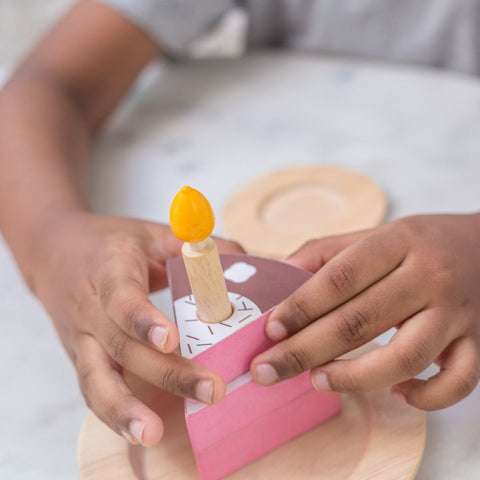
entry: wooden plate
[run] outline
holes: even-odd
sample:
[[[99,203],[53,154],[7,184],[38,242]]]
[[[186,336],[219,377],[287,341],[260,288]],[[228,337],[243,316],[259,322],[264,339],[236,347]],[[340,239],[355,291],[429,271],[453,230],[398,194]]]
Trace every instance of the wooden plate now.
[[[391,398],[388,389],[365,394],[344,395],[342,413],[231,475],[228,479],[275,479],[382,480],[410,480],[414,478],[422,455],[425,438],[425,413]],[[183,401],[171,396],[166,396],[158,408],[165,423],[164,437],[157,446],[148,449],[138,446],[131,446],[121,437],[112,432],[90,412],[85,419],[79,438],[78,449],[78,461],[81,480],[177,480],[198,479],[193,453],[191,449],[183,415]]]
[[[249,184],[237,192],[230,200],[226,206],[223,217],[225,230],[228,236],[242,244],[249,253],[275,258],[281,258],[294,251],[308,239],[343,233],[377,226],[384,219],[387,208],[387,201],[383,192],[372,180],[358,173],[336,167],[314,166],[283,170],[261,178]]]

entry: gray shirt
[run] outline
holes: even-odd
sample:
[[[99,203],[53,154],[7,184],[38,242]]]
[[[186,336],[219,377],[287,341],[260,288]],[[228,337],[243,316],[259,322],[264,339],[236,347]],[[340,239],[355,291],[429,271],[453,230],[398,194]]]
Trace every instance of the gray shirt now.
[[[192,43],[209,32],[237,5],[245,9],[249,21],[246,41],[249,47],[273,46],[332,55],[339,55],[427,65],[480,75],[480,0],[236,0],[101,0],[124,14],[151,34],[171,56],[186,56]]]

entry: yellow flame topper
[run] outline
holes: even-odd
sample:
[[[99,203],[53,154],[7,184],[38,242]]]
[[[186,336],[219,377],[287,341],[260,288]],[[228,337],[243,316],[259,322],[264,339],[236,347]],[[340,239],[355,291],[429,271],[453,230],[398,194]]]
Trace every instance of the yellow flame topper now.
[[[207,199],[198,191],[188,186],[184,186],[175,196],[170,209],[170,225],[172,230],[176,237],[185,242],[200,242],[206,239],[211,233],[214,227],[215,219],[213,211]]]

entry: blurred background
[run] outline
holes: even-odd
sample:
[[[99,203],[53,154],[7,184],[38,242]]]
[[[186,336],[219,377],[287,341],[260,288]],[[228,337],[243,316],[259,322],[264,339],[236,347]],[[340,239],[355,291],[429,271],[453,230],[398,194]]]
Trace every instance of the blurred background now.
[[[74,3],[74,0],[0,0],[0,64],[2,67],[11,66],[17,62],[32,46],[38,38],[68,7]]]
[[[479,95],[478,80],[454,74],[340,59],[286,54],[283,58],[254,56],[248,60],[188,66],[176,65],[154,88],[144,93],[127,115],[120,115],[99,142],[89,192],[97,211],[166,220],[169,202],[185,178],[193,185],[204,185],[219,218],[224,204],[234,189],[271,169],[289,166],[296,162],[338,164],[368,174],[384,187],[391,203],[390,219],[420,211],[467,211],[478,208]],[[87,409],[78,390],[75,373],[43,308],[25,288],[16,267],[0,235],[0,316],[3,328],[0,337],[0,422],[4,433],[0,441],[0,480],[61,480],[78,478],[75,455],[76,438]],[[477,398],[466,399],[471,409],[459,406],[431,417],[426,455],[418,479],[477,478],[460,472],[458,468],[475,468],[472,458],[477,458],[478,434],[469,414],[478,408]],[[0,0],[0,84],[39,38],[76,0]],[[454,424],[461,440],[450,447],[454,454],[443,455],[442,447]],[[165,158],[173,161],[170,173],[161,178]],[[204,175],[214,167],[217,173],[213,179]],[[261,98],[267,84],[271,98]],[[250,82],[237,82],[248,76]],[[288,119],[278,113],[289,112]],[[465,462],[467,452],[473,452]]]

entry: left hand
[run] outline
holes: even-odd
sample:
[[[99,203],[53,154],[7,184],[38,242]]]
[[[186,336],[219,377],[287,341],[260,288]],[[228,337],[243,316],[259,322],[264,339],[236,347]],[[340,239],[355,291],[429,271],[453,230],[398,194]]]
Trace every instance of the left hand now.
[[[286,261],[317,273],[276,308],[269,317],[266,327],[267,334],[274,340],[281,342],[254,359],[251,366],[252,377],[260,384],[269,385],[311,369],[312,382],[318,390],[344,392],[368,391],[393,385],[392,392],[412,405],[425,410],[433,410],[447,407],[467,396],[477,385],[480,374],[480,215],[436,215],[407,217],[369,231],[310,241]],[[397,331],[390,343],[352,360],[334,360],[340,356],[372,340],[392,327],[396,327]],[[440,372],[425,381],[413,378],[434,362],[440,366]]]
[[[166,261],[181,253],[181,242],[176,239],[168,226],[138,219],[96,215],[85,211],[62,213],[44,229],[43,234],[35,237],[35,248],[29,260],[31,274],[30,285],[51,316],[60,338],[76,369],[81,390],[87,404],[100,420],[134,444],[152,446],[159,441],[163,433],[163,421],[144,399],[136,396],[125,382],[127,372],[140,378],[151,385],[146,399],[153,397],[167,398],[170,394],[195,399],[207,404],[217,404],[225,395],[225,384],[220,375],[199,364],[184,358],[175,352],[179,339],[178,330],[171,320],[151,303],[148,293],[167,287]],[[217,240],[219,251],[243,254],[243,249],[233,242]],[[154,391],[159,389],[164,390],[164,395]]]

